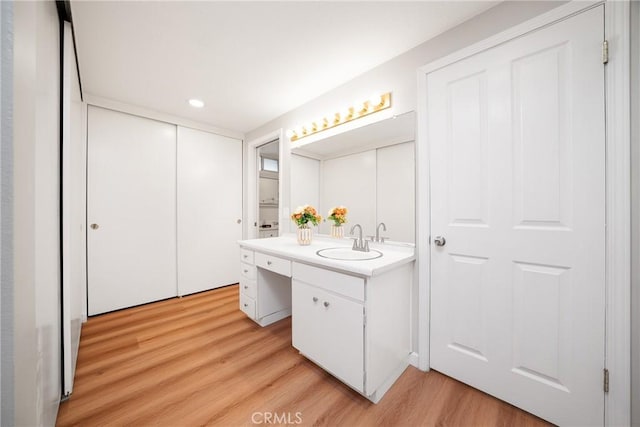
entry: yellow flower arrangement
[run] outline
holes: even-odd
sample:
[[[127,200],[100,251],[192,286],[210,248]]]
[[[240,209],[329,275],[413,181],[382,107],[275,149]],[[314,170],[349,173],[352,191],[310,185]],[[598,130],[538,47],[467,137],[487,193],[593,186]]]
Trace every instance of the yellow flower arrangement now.
[[[291,219],[296,223],[299,228],[308,228],[308,224],[309,222],[316,226],[322,221],[322,217],[319,215],[314,207],[309,205],[305,205],[297,208],[296,209],[291,216]]]
[[[337,206],[332,209],[329,213],[327,219],[333,221],[336,226],[339,226],[347,222],[346,216],[348,212],[347,208],[343,206]]]

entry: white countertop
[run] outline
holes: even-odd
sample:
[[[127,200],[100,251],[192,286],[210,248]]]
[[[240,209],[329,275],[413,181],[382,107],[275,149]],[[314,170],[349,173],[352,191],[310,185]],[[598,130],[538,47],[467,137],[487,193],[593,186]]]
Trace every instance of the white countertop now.
[[[353,240],[349,238],[341,239],[336,239],[328,236],[314,235],[312,243],[306,247],[298,244],[295,234],[286,234],[279,237],[243,240],[238,242],[241,247],[267,253],[307,264],[325,267],[333,270],[366,277],[374,276],[390,270],[398,266],[415,260],[415,250],[414,245],[401,243],[386,243],[382,244],[369,242],[370,248],[382,252],[383,256],[379,258],[368,260],[338,260],[323,258],[315,253],[322,249],[340,247],[351,248]]]

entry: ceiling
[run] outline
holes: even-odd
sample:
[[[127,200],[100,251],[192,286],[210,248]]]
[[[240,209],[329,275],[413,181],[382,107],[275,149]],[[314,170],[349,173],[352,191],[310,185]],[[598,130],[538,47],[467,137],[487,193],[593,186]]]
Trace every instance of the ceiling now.
[[[149,109],[230,130],[245,133],[299,106],[443,32],[496,4],[488,1],[434,1],[400,2],[396,1],[356,2],[301,1],[297,2],[245,1],[210,2],[148,1],[76,1],[71,3],[81,82],[84,93]],[[198,98],[205,102],[204,108],[196,109],[187,104],[189,98]]]

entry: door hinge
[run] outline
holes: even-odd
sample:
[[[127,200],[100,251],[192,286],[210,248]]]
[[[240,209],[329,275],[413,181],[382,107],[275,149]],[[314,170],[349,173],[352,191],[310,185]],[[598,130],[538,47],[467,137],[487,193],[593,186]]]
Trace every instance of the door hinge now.
[[[602,50],[602,60],[603,64],[607,64],[609,60],[609,50],[608,41],[606,40],[603,41]]]
[[[605,368],[604,370],[603,383],[603,388],[605,393],[608,393],[609,391],[609,370]]]
[[[363,309],[363,327],[366,327],[367,321],[367,317],[366,312],[364,306]]]

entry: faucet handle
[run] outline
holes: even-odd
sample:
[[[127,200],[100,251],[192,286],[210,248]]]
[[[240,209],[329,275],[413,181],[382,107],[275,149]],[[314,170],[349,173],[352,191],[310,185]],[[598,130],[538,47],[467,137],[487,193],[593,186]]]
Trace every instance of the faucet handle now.
[[[365,240],[364,243],[364,247],[361,249],[365,252],[369,252],[370,250],[369,246],[369,242]]]
[[[370,240],[368,241],[375,242],[375,236],[373,235],[367,235],[369,236],[365,236]]]
[[[353,242],[352,250],[358,250],[359,248],[358,242],[358,238],[352,238]]]
[[[389,239],[389,237],[380,237],[380,243],[384,243],[386,239]]]

